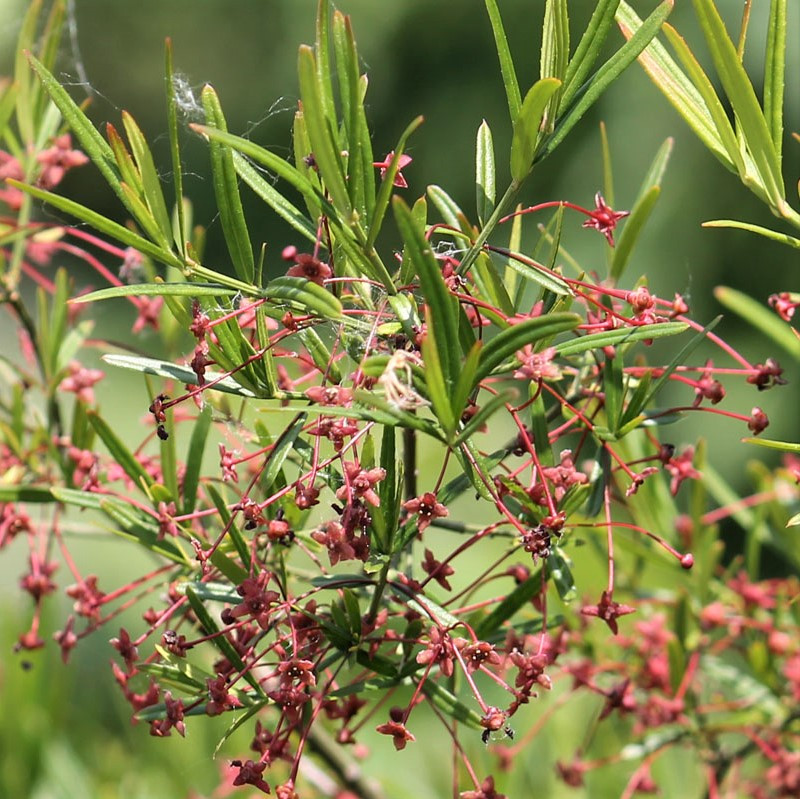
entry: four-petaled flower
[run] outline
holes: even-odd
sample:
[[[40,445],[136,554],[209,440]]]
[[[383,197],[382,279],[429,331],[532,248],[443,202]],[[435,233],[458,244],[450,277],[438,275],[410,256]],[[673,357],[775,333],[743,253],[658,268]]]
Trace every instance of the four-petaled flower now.
[[[416,741],[414,735],[407,730],[404,724],[399,721],[392,720],[377,727],[376,730],[379,733],[392,736],[395,749],[399,751],[405,748],[407,743]]]
[[[421,533],[437,518],[446,517],[448,514],[448,509],[441,503],[437,501],[436,494],[432,492],[425,492],[424,494],[407,501],[403,504],[403,508],[413,514],[418,514],[418,532]]]
[[[618,632],[618,625],[616,621],[618,617],[636,612],[635,608],[615,602],[610,592],[606,590],[602,593],[601,598],[597,605],[585,606],[581,608],[580,613],[587,616],[594,616],[604,620],[611,630],[616,635]]]
[[[368,470],[362,468],[358,462],[344,462],[344,469],[346,478],[345,484],[336,491],[337,499],[346,500],[354,498],[361,499],[376,507],[380,506],[380,500],[377,494],[373,489],[375,485],[386,477],[386,471],[380,467],[375,467]]]
[[[553,346],[536,353],[532,344],[528,344],[515,354],[522,366],[514,372],[513,376],[518,379],[545,380],[558,380],[561,376],[561,369],[552,361],[556,354],[556,350]]]
[[[454,568],[448,564],[436,560],[431,550],[426,548],[425,553],[425,558],[422,563],[422,569],[441,585],[447,591],[453,590],[447,578],[456,572]]]
[[[88,405],[93,404],[95,400],[93,386],[98,382],[104,378],[105,374],[102,370],[86,368],[76,361],[71,361],[68,367],[69,371],[69,375],[62,380],[59,386],[62,391],[71,392],[75,393],[79,399]]]

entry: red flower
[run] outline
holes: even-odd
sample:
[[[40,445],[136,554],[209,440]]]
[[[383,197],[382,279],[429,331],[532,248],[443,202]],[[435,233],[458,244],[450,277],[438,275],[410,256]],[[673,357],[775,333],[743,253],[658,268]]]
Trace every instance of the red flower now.
[[[426,548],[425,553],[425,558],[422,564],[422,569],[441,585],[447,591],[453,590],[447,578],[454,573],[454,569],[449,565],[436,560],[431,550]]]
[[[398,168],[393,181],[393,185],[400,188],[407,188],[408,185],[402,173],[403,169],[412,162],[412,158],[406,154],[402,154],[398,160]],[[384,161],[372,163],[375,168],[380,168],[380,175],[383,180],[394,156],[394,151],[392,151],[385,156]]]
[[[442,504],[437,501],[436,496],[433,492],[427,492],[408,501],[403,504],[403,508],[413,514],[419,514],[418,528],[418,532],[421,533],[431,524],[434,519],[448,516],[448,509]]]
[[[461,799],[506,799],[506,796],[495,791],[494,780],[492,776],[489,776],[474,790],[465,791],[460,793]]]
[[[597,617],[605,621],[615,636],[618,632],[618,625],[616,619],[621,616],[634,613],[636,609],[629,606],[619,604],[613,600],[610,591],[603,591],[600,602],[596,605],[592,606],[585,606],[579,611],[584,615]]]
[[[395,749],[399,751],[405,748],[407,742],[415,742],[415,737],[406,728],[404,724],[398,721],[390,721],[375,728],[379,733],[392,736]]]
[[[619,220],[628,216],[630,212],[626,211],[620,212],[615,212],[606,204],[602,195],[599,191],[595,196],[596,209],[590,213],[589,218],[583,223],[583,227],[593,228],[601,232],[606,238],[610,246],[614,246],[613,232]]]

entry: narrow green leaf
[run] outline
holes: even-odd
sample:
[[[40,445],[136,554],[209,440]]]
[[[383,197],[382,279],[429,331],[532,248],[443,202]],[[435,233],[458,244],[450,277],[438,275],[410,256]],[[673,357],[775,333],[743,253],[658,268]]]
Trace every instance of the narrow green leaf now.
[[[124,111],[122,115],[123,123],[131,148],[132,153],[141,176],[142,189],[147,206],[161,231],[163,240],[167,242],[173,241],[173,234],[170,217],[167,210],[158,174],[156,170],[151,152],[141,131],[131,115]]]
[[[393,199],[393,207],[398,227],[405,245],[405,253],[411,259],[419,279],[423,297],[430,313],[431,323],[436,329],[437,350],[448,395],[452,392],[456,384],[461,365],[461,358],[459,350],[457,301],[450,292],[442,276],[441,270],[431,250],[429,243],[420,232],[406,203],[396,195]]]
[[[728,35],[719,13],[711,0],[693,0],[693,4],[717,72],[739,123],[742,135],[763,183],[767,195],[777,208],[784,199],[784,188],[779,161],[766,120],[757,100],[753,87],[737,55],[736,48]]]
[[[107,423],[95,411],[87,411],[88,420],[116,462],[125,472],[137,487],[151,487],[154,483],[153,479]]]
[[[780,161],[782,153],[783,125],[783,107],[785,76],[787,9],[787,0],[771,0],[770,7],[764,75],[764,116],[768,125],[778,160]]]
[[[301,194],[312,207],[319,208],[321,200],[318,191],[304,174],[281,157],[248,140],[210,126],[191,124],[192,130],[205,137],[216,141],[239,152],[262,165],[298,190]],[[333,212],[332,207],[328,206],[329,210]]]
[[[690,79],[699,93],[711,118],[720,142],[725,149],[729,159],[735,166],[741,176],[745,175],[746,167],[738,139],[733,127],[713,85],[683,38],[669,25],[665,23],[664,30],[667,38],[687,72]]]
[[[114,155],[109,145],[102,137],[88,118],[45,66],[29,53],[28,59],[50,97],[61,113],[65,121],[78,140],[82,148],[99,169],[112,189],[120,196],[119,178],[114,159]]]
[[[247,159],[238,152],[233,152],[233,159],[234,168],[239,177],[274,211],[307,239],[312,242],[316,242],[316,228],[301,212],[254,169]]]
[[[422,690],[442,713],[449,717],[474,730],[484,729],[481,722],[481,716],[472,708],[462,702],[439,682],[435,680],[427,679],[422,685]]]
[[[106,124],[106,134],[115,157],[117,166],[119,170],[121,179],[137,192],[140,196],[144,192],[141,176],[132,157],[119,133],[111,122]]]
[[[0,503],[14,503],[18,502],[41,503],[51,503],[56,501],[50,488],[41,486],[29,485],[6,485],[0,481]]]
[[[541,569],[537,571],[520,583],[475,626],[475,634],[480,640],[485,640],[498,630],[508,620],[518,611],[530,602],[542,590],[542,580]]]
[[[789,442],[749,437],[741,439],[743,442],[778,450],[796,453],[800,453],[800,443]]]
[[[484,0],[492,28],[499,60],[501,72],[506,94],[512,126],[515,125],[520,113],[522,102],[519,86],[507,39],[496,0]]]
[[[171,38],[167,37],[165,41],[165,83],[167,106],[167,118],[174,191],[174,199],[177,223],[174,238],[181,253],[185,255],[185,247],[188,239],[187,232],[187,223],[183,195],[183,178],[179,136],[177,100],[175,88],[175,77],[173,67],[173,51]]]
[[[551,555],[547,558],[546,565],[546,572],[549,579],[553,581],[560,597],[563,602],[571,602],[577,595],[577,589],[574,578],[571,571],[569,559],[564,554],[559,547],[555,547]]]
[[[709,150],[727,169],[736,172],[737,170],[720,138],[713,120],[699,92],[657,39],[653,39],[639,57],[639,61],[651,79]],[[625,38],[629,40],[642,26],[642,21],[628,4],[621,0],[617,14],[617,22]]]
[[[749,223],[732,220],[714,220],[702,223],[703,227],[733,228],[740,229],[755,233],[770,239],[795,248],[800,248],[800,239],[796,238],[784,233],[776,231],[757,225]]]
[[[185,384],[197,385],[197,375],[191,368],[166,361],[138,356],[133,356],[113,354],[107,354],[102,356],[103,361],[112,365],[131,370],[175,380]],[[212,384],[209,388],[240,396],[249,397],[257,396],[252,392],[242,387],[231,377],[220,378],[220,374],[207,371],[205,376],[207,384]]]
[[[483,341],[477,340],[473,345],[468,353],[461,370],[452,398],[453,415],[456,419],[460,419],[466,406],[468,400],[476,385],[474,378],[480,358],[483,345]]]
[[[614,20],[615,14],[620,0],[600,0],[596,4],[594,10],[567,68],[564,80],[561,103],[562,107],[567,107],[581,88],[602,49]]]
[[[373,215],[375,207],[375,175],[372,145],[364,109],[364,95],[357,51],[350,19],[336,9],[333,15],[333,34],[344,121],[347,138],[348,164],[348,185],[353,205],[361,216],[367,219]]]
[[[659,186],[655,185],[649,188],[643,197],[638,200],[632,209],[614,249],[610,269],[610,278],[618,283],[627,266],[634,248],[645,225],[651,214],[660,195],[661,190]]]
[[[284,462],[292,450],[305,422],[307,417],[305,413],[299,413],[292,422],[284,430],[275,442],[271,450],[262,475],[262,481],[265,491],[269,491],[279,478]]]
[[[31,195],[50,204],[59,210],[74,216],[90,225],[97,230],[122,243],[135,249],[161,263],[177,268],[182,268],[182,262],[170,251],[155,244],[125,227],[80,204],[59,195],[20,182],[9,178],[6,182]],[[123,190],[118,182],[120,193],[125,196]]]
[[[427,331],[422,343],[421,350],[424,362],[424,372],[427,391],[433,410],[449,439],[455,430],[457,422],[451,405],[452,387],[446,379],[440,356],[440,349],[438,339],[441,334],[434,320],[433,311],[426,305],[425,319]]]
[[[255,265],[253,252],[241,202],[231,150],[223,144],[211,139],[210,144],[210,152],[214,190],[226,244],[238,277],[245,282],[253,283]],[[220,103],[215,91],[209,84],[202,89],[202,99],[207,121],[217,129],[226,132],[227,127]]]
[[[586,335],[572,340],[555,345],[558,354],[564,356],[572,356],[592,349],[624,344],[678,334],[684,332],[688,327],[687,323],[677,322],[665,322],[631,328],[623,328]]]
[[[340,300],[326,289],[313,282],[301,277],[281,276],[270,281],[262,291],[262,295],[271,301],[282,302],[287,302],[295,305],[305,313],[315,314],[324,318],[336,320],[341,318],[343,309]]]
[[[219,285],[200,283],[149,283],[114,286],[74,297],[69,302],[73,304],[79,304],[124,297],[153,296],[204,297],[211,297],[234,296],[240,292]]]
[[[184,588],[184,592],[205,634],[220,652],[244,677],[251,686],[256,690],[259,695],[264,695],[264,690],[257,678],[253,675],[251,670],[246,668],[242,659],[237,651],[225,635],[220,633],[219,627],[208,611],[192,585],[187,583]]]
[[[553,134],[547,141],[546,145],[539,155],[539,160],[548,156],[561,142],[585,113],[601,95],[638,56],[657,34],[663,22],[672,10],[674,0],[664,0],[652,13],[633,36],[612,56],[601,66],[590,80],[586,90],[560,119]]]
[[[795,359],[800,359],[800,340],[794,333],[792,327],[783,322],[775,313],[767,309],[763,303],[737,290],[724,286],[719,286],[714,289],[714,294],[717,300],[724,306],[735,313],[771,339]]]
[[[15,62],[14,76],[18,91],[16,110],[17,125],[25,145],[32,145],[35,137],[35,130],[33,88],[26,65],[25,59],[26,51],[30,51],[34,46],[38,24],[42,6],[42,0],[33,0],[29,5],[21,26],[18,37]]]
[[[478,129],[476,148],[476,204],[477,216],[480,224],[484,225],[494,210],[496,195],[496,185],[495,162],[492,135],[488,124],[484,119]]]
[[[148,238],[166,252],[171,250],[172,239],[165,237],[152,213],[133,187],[128,186],[125,182],[120,182],[120,188],[125,198],[125,205]]]
[[[250,564],[252,560],[252,555],[248,543],[244,538],[239,528],[232,519],[231,513],[223,496],[212,483],[208,483],[205,488],[218,512],[221,525],[223,529],[227,530],[227,534],[234,546],[243,564]]]
[[[542,134],[542,121],[550,99],[561,86],[561,81],[556,78],[543,78],[535,83],[526,95],[513,128],[510,163],[511,178],[517,184],[522,183],[531,170]]]
[[[477,432],[483,426],[487,423],[491,416],[506,404],[512,401],[515,396],[515,392],[511,391],[502,391],[487,400],[468,421],[453,442],[453,446],[458,446]]]
[[[604,406],[609,429],[616,433],[618,429],[623,405],[623,385],[622,356],[617,353],[611,356],[606,354],[603,371]]]
[[[547,0],[544,14],[542,43],[540,53],[540,78],[554,77],[563,83],[569,59],[569,48],[570,42],[567,0]],[[558,110],[560,95],[560,91],[555,93],[549,102],[542,121],[542,130],[546,133],[552,132]]]
[[[338,143],[330,128],[325,103],[325,94],[320,84],[317,62],[312,49],[304,45],[299,48],[298,59],[298,67],[300,90],[304,116],[315,160],[320,174],[331,197],[334,206],[344,220],[349,220],[352,212],[340,155],[338,151]]]
[[[191,514],[196,506],[200,475],[205,447],[212,419],[211,407],[207,404],[197,417],[192,427],[192,433],[186,458],[186,463],[183,481],[183,497],[182,514]]]
[[[493,370],[525,346],[575,328],[582,320],[577,314],[567,313],[554,313],[525,320],[502,331],[484,346],[474,379],[475,385],[491,374]]]
[[[159,541],[158,532],[158,527],[154,518],[128,503],[100,495],[99,509],[122,528],[112,531],[142,547],[183,566],[187,565],[187,558],[179,547],[171,540],[163,539]],[[80,501],[75,498],[69,503],[81,505]]]

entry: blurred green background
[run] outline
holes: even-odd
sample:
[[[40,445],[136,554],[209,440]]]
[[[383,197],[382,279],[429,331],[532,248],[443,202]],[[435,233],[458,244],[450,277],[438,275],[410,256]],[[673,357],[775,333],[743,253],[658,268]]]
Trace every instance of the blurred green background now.
[[[185,82],[187,120],[194,116],[192,99],[206,81],[217,88],[231,129],[290,157],[292,115],[297,103],[296,45],[313,40],[314,0],[144,0],[137,2],[75,0],[59,63],[59,76],[79,99],[91,97],[90,115],[97,123],[118,122],[122,108],[131,112],[152,142],[169,181],[163,86],[164,37],[173,38],[176,67]],[[661,199],[626,276],[631,283],[644,273],[656,294],[669,297],[676,291],[688,296],[695,318],[705,323],[721,311],[711,292],[721,282],[764,301],[773,291],[798,290],[798,253],[740,231],[701,230],[704,219],[731,218],[772,226],[770,214],[704,150],[638,67],[632,67],[589,113],[553,157],[536,169],[521,202],[563,199],[589,206],[602,181],[598,122],[607,124],[615,173],[615,208],[629,208],[652,157],[668,135],[676,140]],[[10,651],[16,634],[25,628],[28,610],[14,589],[23,556],[21,549],[4,555],[0,570],[0,601],[4,610],[0,627],[0,697],[5,715],[0,730],[0,797],[11,799],[70,799],[74,797],[184,797],[192,790],[210,797],[218,767],[209,759],[222,725],[207,720],[190,726],[189,742],[152,740],[143,727],[131,727],[107,667],[110,650],[103,634],[79,647],[70,666],[63,668],[54,650],[25,656],[34,666],[28,671]],[[474,135],[483,117],[491,124],[500,168],[511,137],[490,27],[481,0],[341,0],[337,6],[352,17],[362,59],[370,78],[368,105],[376,156],[389,151],[407,122],[420,113],[427,120],[411,141],[408,199],[421,195],[428,183],[442,184],[468,213],[474,208]],[[508,794],[557,797],[564,791],[544,764],[571,755],[587,723],[580,705],[539,740],[515,773]],[[399,760],[385,760],[390,742],[379,742],[370,769],[403,771],[390,796],[432,798],[447,795],[449,767],[442,766],[448,741],[441,739],[441,753],[428,746],[409,747]],[[214,211],[205,144],[186,132],[186,190],[195,206],[195,221],[210,228],[206,263],[225,271],[224,245]],[[536,77],[543,1],[499,0],[524,91]],[[760,455],[740,443],[741,427],[699,415],[680,424],[674,443],[691,442],[701,433],[714,440],[714,457],[734,483],[743,484],[745,460]],[[727,406],[745,412],[760,403],[771,417],[771,438],[800,438],[796,386],[760,395],[731,383]],[[61,191],[109,216],[125,221],[114,198],[91,167],[70,173]],[[268,243],[268,266],[280,270],[279,252],[286,244],[299,243],[254,200],[245,207],[255,244]],[[580,228],[580,218],[566,217],[563,243],[585,268],[605,269],[602,237]],[[0,75],[11,72],[14,45],[26,3],[0,0]],[[738,320],[726,318],[717,330],[754,362],[781,355]],[[765,8],[755,10],[746,62],[759,88]],[[625,780],[599,774],[590,789],[567,792],[573,797],[619,795]],[[678,3],[670,21],[695,45],[700,45],[689,3]],[[800,144],[790,140],[785,147],[785,172],[790,198],[800,169]],[[800,94],[791,83],[787,92],[787,132],[800,129]],[[595,3],[579,0],[570,3],[574,31],[580,32]],[[125,309],[101,307],[101,331],[112,337]],[[799,36],[791,36],[787,76],[800,75]],[[115,406],[119,393],[99,393],[107,411],[132,418],[128,405]],[[99,551],[92,545],[97,570],[114,570],[114,548]],[[718,0],[732,30],[741,11],[741,0]],[[679,759],[664,761],[662,771],[693,782]],[[798,31],[798,1],[790,1],[790,30]],[[784,363],[788,379],[797,384],[798,363]],[[655,2],[633,4],[643,17]],[[675,784],[676,795],[693,795]],[[237,740],[241,753],[249,738]]]

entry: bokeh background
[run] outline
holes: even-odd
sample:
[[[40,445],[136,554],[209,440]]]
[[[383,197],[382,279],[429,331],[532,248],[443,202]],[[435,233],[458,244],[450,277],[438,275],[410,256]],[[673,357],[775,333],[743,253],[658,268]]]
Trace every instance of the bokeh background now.
[[[172,36],[176,67],[182,77],[187,121],[197,112],[193,99],[206,81],[216,86],[231,129],[289,156],[292,115],[297,103],[296,46],[313,40],[315,0],[74,0],[59,63],[59,76],[77,99],[91,98],[90,115],[98,124],[119,121],[121,109],[131,112],[153,144],[166,181],[170,179],[163,85],[164,37]],[[563,198],[589,207],[602,183],[599,122],[607,124],[615,175],[615,208],[629,208],[651,159],[665,138],[674,137],[674,150],[659,203],[629,268],[628,281],[646,273],[651,289],[663,296],[688,295],[696,319],[706,322],[722,311],[711,292],[719,283],[733,286],[762,301],[775,291],[799,289],[797,252],[743,232],[700,229],[702,220],[731,217],[773,227],[774,219],[703,147],[635,65],[602,98],[550,160],[538,167],[521,200],[526,203]],[[28,612],[14,590],[20,565],[4,555],[0,572],[0,692],[0,796],[10,799],[70,799],[74,797],[184,797],[191,792],[210,797],[219,767],[209,757],[223,726],[207,720],[190,726],[190,742],[152,740],[143,727],[130,727],[126,708],[120,705],[107,665],[110,649],[101,635],[80,646],[70,667],[62,667],[55,652],[34,653],[29,671],[9,652]],[[341,0],[336,6],[352,16],[362,61],[370,77],[368,104],[376,155],[388,152],[407,123],[419,113],[427,120],[410,143],[409,200],[423,193],[427,184],[441,184],[468,213],[474,208],[474,140],[481,118],[490,122],[497,154],[507,152],[511,131],[491,33],[482,0]],[[401,765],[378,746],[375,760],[397,775],[390,796],[447,796],[446,740],[440,753],[410,746]],[[184,152],[196,223],[208,226],[207,265],[225,271],[225,249],[214,211],[205,144],[187,132]],[[543,0],[499,0],[524,92],[537,76]],[[579,705],[574,716],[539,743],[516,775],[517,785],[542,797],[562,795],[545,763],[573,752],[584,723]],[[745,461],[762,454],[739,443],[742,431],[729,423],[709,424],[704,414],[702,422],[689,419],[679,429],[677,444],[706,434],[712,441],[716,459],[734,485],[746,482]],[[125,221],[118,204],[91,167],[69,174],[62,191],[109,216]],[[797,389],[791,386],[757,398],[771,417],[771,437],[799,439]],[[268,242],[268,267],[281,269],[279,253],[294,238],[254,201],[245,206],[254,243]],[[602,237],[581,229],[579,218],[565,218],[564,245],[584,267],[604,269]],[[0,0],[0,74],[9,74],[25,1]],[[740,320],[728,317],[717,330],[756,363],[777,352]],[[766,8],[755,8],[746,63],[760,88]],[[800,75],[800,2],[790,0],[789,77]],[[100,332],[112,338],[129,330],[128,309],[100,307]],[[702,53],[690,3],[677,3],[671,21]],[[800,168],[800,144],[790,140],[785,145],[785,175],[791,202]],[[787,132],[800,129],[800,95],[796,79],[786,92]],[[100,394],[105,410],[135,421],[119,392]],[[98,569],[114,570],[118,550],[90,545]],[[570,3],[574,31],[579,32],[595,5],[587,0]],[[718,0],[720,9],[734,30],[742,3],[738,0]],[[755,400],[751,392],[732,390],[729,405],[747,412]],[[693,777],[671,761],[677,796]],[[613,781],[583,795],[619,795],[622,783]],[[788,378],[797,383],[798,363],[785,363]],[[656,3],[633,3],[643,17]]]

